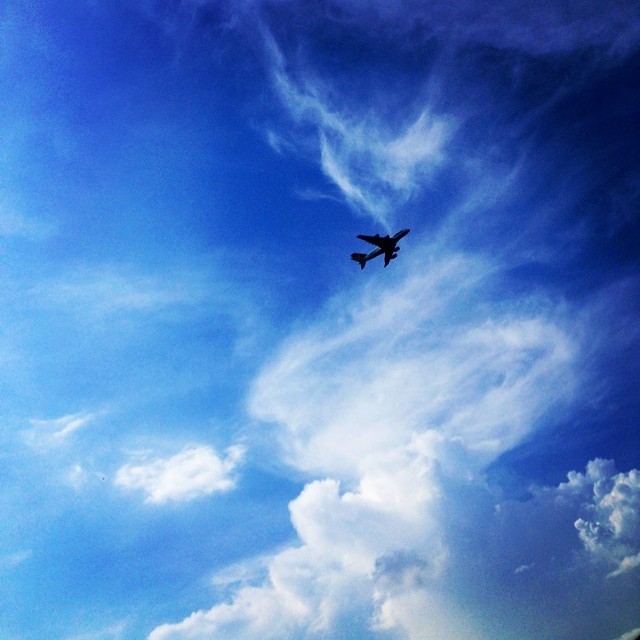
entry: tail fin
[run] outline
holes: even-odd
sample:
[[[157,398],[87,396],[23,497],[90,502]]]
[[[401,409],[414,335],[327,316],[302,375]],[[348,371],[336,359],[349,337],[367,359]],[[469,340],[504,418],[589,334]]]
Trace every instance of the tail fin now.
[[[351,255],[351,259],[358,262],[360,265],[361,269],[364,269],[366,264],[366,254],[356,253],[352,253]]]

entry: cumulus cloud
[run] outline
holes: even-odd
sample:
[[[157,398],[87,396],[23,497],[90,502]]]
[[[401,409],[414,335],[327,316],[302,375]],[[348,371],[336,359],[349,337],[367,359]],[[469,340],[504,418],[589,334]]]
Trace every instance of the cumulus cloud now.
[[[150,636],[153,640],[172,638],[297,638],[306,634],[334,632],[345,614],[364,621],[357,632],[359,638],[400,630],[413,640],[441,637],[466,638],[474,626],[457,602],[443,591],[452,559],[451,514],[463,512],[460,487],[483,487],[482,470],[502,452],[522,441],[555,407],[570,399],[576,382],[574,370],[575,345],[563,326],[551,321],[541,304],[530,304],[530,314],[508,308],[481,314],[494,266],[465,256],[433,257],[406,280],[335,300],[317,324],[291,337],[257,378],[250,401],[251,414],[280,433],[281,454],[291,466],[314,477],[290,506],[291,519],[300,544],[272,555],[264,583],[240,586],[231,600],[195,613],[180,623],[160,625]],[[434,627],[424,630],[425,615],[433,622]]]
[[[217,584],[227,578],[239,586],[230,600],[192,614],[181,622],[164,624],[151,631],[150,640],[202,640],[213,637],[248,640],[336,636],[344,619],[351,619],[353,638],[377,638],[390,631],[412,640],[480,638],[566,638],[574,636],[600,638],[603,630],[624,626],[629,601],[635,610],[634,594],[614,589],[616,584],[589,573],[589,565],[575,562],[579,541],[572,523],[588,504],[581,478],[589,475],[571,471],[568,482],[535,490],[530,500],[495,503],[479,477],[465,483],[448,479],[434,459],[425,455],[417,443],[382,456],[353,490],[345,490],[336,479],[312,480],[290,505],[291,519],[299,538],[299,545],[260,559],[260,572],[253,571],[252,584],[237,580],[238,568],[220,574]],[[597,622],[590,618],[590,606],[606,594],[619,600],[616,609],[605,617],[601,610]],[[513,572],[513,557],[536,557]],[[266,579],[254,582],[266,566]],[[591,470],[602,461],[589,462]]]
[[[640,471],[634,469],[626,473],[615,473],[614,461],[597,459],[588,464],[586,474],[574,473],[570,474],[568,483],[562,490],[582,493],[589,500],[582,504],[585,515],[576,520],[575,527],[585,548],[594,559],[616,567],[607,577],[619,576],[640,566]]]
[[[372,612],[372,575],[382,576],[393,562],[389,559],[381,560],[389,550],[414,548],[428,530],[434,534],[434,540],[430,548],[424,549],[421,560],[425,576],[432,577],[440,573],[445,553],[438,536],[431,512],[440,497],[430,480],[437,472],[432,462],[419,452],[417,447],[408,447],[403,452],[395,452],[369,472],[354,491],[342,491],[339,481],[329,479],[311,482],[290,505],[291,519],[300,539],[300,546],[286,549],[269,559],[267,580],[262,586],[245,586],[238,591],[231,602],[217,605],[207,611],[196,612],[180,623],[161,625],[150,634],[151,640],[164,640],[170,638],[207,638],[219,633],[221,637],[254,638],[281,638],[296,637],[305,630],[311,633],[328,632],[340,617],[352,609]]]
[[[115,480],[115,485],[129,489],[141,489],[146,495],[145,502],[156,504],[190,501],[217,492],[223,492],[234,488],[236,482],[234,472],[243,457],[245,449],[240,445],[234,445],[225,450],[226,455],[222,458],[209,446],[192,446],[170,457],[147,460],[125,465],[118,470]]]

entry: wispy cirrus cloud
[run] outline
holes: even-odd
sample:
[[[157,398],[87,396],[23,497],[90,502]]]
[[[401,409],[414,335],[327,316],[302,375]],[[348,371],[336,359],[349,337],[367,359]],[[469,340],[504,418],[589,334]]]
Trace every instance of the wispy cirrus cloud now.
[[[295,468],[347,477],[366,463],[367,456],[404,443],[414,434],[428,432],[439,434],[432,442],[435,452],[443,441],[456,442],[473,455],[475,462],[485,464],[526,437],[555,402],[570,400],[577,380],[572,363],[576,347],[566,330],[543,312],[545,302],[530,302],[540,313],[527,316],[491,312],[480,314],[482,291],[490,285],[493,267],[489,262],[460,255],[430,260],[427,267],[403,281],[377,291],[367,290],[356,300],[345,299],[330,306],[326,318],[303,333],[290,337],[278,356],[256,379],[250,407],[255,417],[283,428],[281,439],[286,458]]]
[[[85,428],[91,423],[101,416],[103,412],[79,412],[52,419],[30,419],[31,428],[25,431],[23,434],[27,442],[31,445],[37,448],[46,448],[56,446],[66,440],[73,434],[79,430]]]
[[[185,324],[204,317],[218,318],[236,338],[234,345],[239,349],[247,348],[260,330],[256,308],[259,302],[254,282],[248,283],[245,274],[219,269],[219,257],[201,256],[185,265],[166,266],[162,269],[149,269],[127,263],[107,263],[77,266],[53,277],[44,278],[30,288],[27,302],[39,309],[65,315],[80,326],[86,326],[92,331],[111,331],[117,326],[116,336],[127,337],[131,330],[152,326]]]
[[[615,0],[607,4],[606,11],[596,13],[590,0],[549,0],[543,12],[515,0],[511,0],[487,6],[481,6],[471,0],[435,0],[427,4],[416,0],[377,0],[364,6],[356,0],[333,0],[326,2],[315,0],[301,4],[291,0],[247,0],[222,3],[198,0],[180,4],[180,13],[191,26],[199,12],[206,12],[214,5],[219,25],[227,30],[255,27],[258,17],[264,21],[272,8],[276,7],[300,24],[322,21],[338,26],[355,26],[373,36],[384,34],[396,38],[408,38],[412,41],[433,38],[458,45],[487,44],[498,48],[518,50],[533,55],[545,55],[551,53],[565,53],[589,47],[601,47],[610,55],[624,55],[635,50],[640,42],[640,11],[634,0]],[[144,2],[148,14],[161,14],[166,24],[174,25],[167,31],[176,32],[176,19],[170,20],[166,8],[162,12],[156,3]]]
[[[637,628],[625,633],[616,640],[638,640],[639,637],[640,639],[640,628]]]
[[[146,494],[145,502],[156,504],[189,501],[219,492],[230,491],[235,485],[235,471],[243,457],[245,450],[240,444],[226,448],[224,457],[219,456],[217,452],[209,446],[201,445],[186,448],[181,452],[167,458],[142,459],[134,463],[126,464],[119,469],[114,480],[115,485],[126,489],[141,490]]]
[[[332,5],[345,11],[345,19],[355,19],[374,28],[386,26],[400,33],[410,32],[418,24],[425,35],[429,35],[461,45],[478,43],[509,49],[520,50],[535,55],[568,52],[589,47],[602,47],[614,54],[624,54],[638,47],[640,39],[640,12],[636,3],[628,0],[617,0],[607,7],[607,11],[600,15],[594,14],[592,4],[587,0],[571,0],[567,2],[552,0],[546,4],[543,12],[514,0],[488,6],[481,6],[469,0],[457,0],[453,2],[437,0],[426,5],[416,0],[374,3],[377,10],[365,12],[362,7],[352,0],[339,0]]]
[[[148,313],[178,306],[188,306],[200,304],[206,299],[208,294],[206,274],[198,272],[185,272],[177,270],[160,274],[144,273],[127,265],[117,264],[92,267],[82,267],[38,286],[34,292],[42,300],[51,304],[63,304],[70,305],[79,311],[104,316],[126,312]]]
[[[40,240],[45,239],[53,232],[53,226],[41,221],[31,219],[19,214],[0,201],[0,238],[20,238],[28,240]]]
[[[31,558],[32,554],[32,549],[22,549],[9,554],[0,555],[0,575],[5,574],[10,572]]]
[[[287,58],[265,25],[262,33],[271,64],[269,69],[276,92],[291,118],[302,127],[311,127],[315,132],[320,165],[326,176],[332,181],[346,201],[355,211],[369,215],[388,227],[392,210],[401,206],[415,193],[420,190],[445,159],[444,149],[456,128],[455,118],[435,113],[428,104],[414,105],[417,115],[403,115],[394,123],[371,107],[365,108],[356,100],[338,99],[329,79],[319,76],[318,72],[300,62],[293,73],[289,69],[297,64]]]

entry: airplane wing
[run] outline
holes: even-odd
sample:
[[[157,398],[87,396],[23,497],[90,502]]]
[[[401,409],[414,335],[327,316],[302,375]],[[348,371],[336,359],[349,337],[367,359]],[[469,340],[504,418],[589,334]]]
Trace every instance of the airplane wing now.
[[[393,260],[393,250],[389,250],[391,251],[385,251],[384,260],[384,265],[386,268],[390,262],[392,258]]]
[[[373,236],[361,235],[357,235],[356,237],[381,248],[383,247],[383,239],[379,235]]]

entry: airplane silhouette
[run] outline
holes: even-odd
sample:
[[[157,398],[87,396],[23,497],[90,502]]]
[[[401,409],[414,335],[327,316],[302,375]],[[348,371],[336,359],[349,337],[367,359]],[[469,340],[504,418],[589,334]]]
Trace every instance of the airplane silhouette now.
[[[404,229],[391,236],[387,235],[382,238],[378,233],[374,236],[360,235],[356,237],[378,247],[367,254],[357,253],[351,253],[351,259],[358,262],[363,270],[368,261],[381,255],[384,254],[384,266],[387,267],[391,260],[395,259],[400,248],[396,243],[409,233],[411,229]]]

